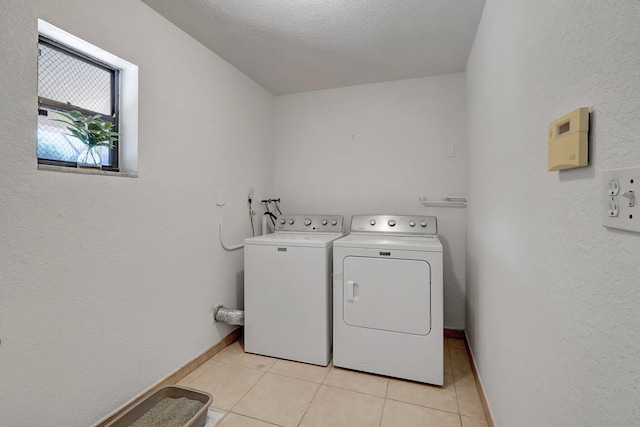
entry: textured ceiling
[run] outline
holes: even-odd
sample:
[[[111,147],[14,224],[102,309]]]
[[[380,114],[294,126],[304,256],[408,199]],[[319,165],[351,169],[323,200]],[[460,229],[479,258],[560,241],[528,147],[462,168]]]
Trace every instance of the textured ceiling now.
[[[435,75],[464,71],[486,0],[182,0],[141,0],[274,94],[281,94]]]

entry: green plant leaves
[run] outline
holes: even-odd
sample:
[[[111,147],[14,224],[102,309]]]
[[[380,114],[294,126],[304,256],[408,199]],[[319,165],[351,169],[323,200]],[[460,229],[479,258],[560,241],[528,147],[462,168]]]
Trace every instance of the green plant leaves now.
[[[111,130],[114,126],[113,122],[101,120],[101,115],[85,116],[78,111],[74,110],[67,113],[63,112],[54,112],[64,119],[52,119],[65,124],[72,135],[90,147],[101,146],[105,146],[114,147],[113,143],[118,140],[120,134]]]

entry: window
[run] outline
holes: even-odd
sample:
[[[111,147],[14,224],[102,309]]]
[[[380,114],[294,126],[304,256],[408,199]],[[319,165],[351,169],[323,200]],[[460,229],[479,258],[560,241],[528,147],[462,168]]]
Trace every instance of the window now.
[[[54,120],[62,118],[55,112],[59,111],[66,112],[76,110],[86,115],[101,115],[103,120],[115,123],[114,131],[118,132],[118,89],[119,71],[40,35],[38,46],[38,128],[37,151],[39,163],[67,166],[75,166],[77,157],[85,147],[77,138],[70,136],[65,124]],[[116,141],[114,148],[99,147],[104,170],[118,170],[118,149]]]
[[[42,170],[100,174],[136,177],[138,170],[138,67],[131,63],[38,18],[38,131],[37,146],[38,168]],[[75,167],[78,155],[85,147],[80,141],[69,135],[66,125],[54,120],[62,118],[55,112],[68,112],[74,110],[90,116],[98,114],[105,120],[116,124],[113,130],[120,134],[115,148],[101,147],[102,171],[79,170]]]

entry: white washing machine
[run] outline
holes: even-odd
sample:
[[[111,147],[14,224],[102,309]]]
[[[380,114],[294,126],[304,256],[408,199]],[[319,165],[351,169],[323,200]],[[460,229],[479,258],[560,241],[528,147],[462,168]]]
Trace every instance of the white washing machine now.
[[[343,217],[335,215],[283,215],[276,220],[275,233],[245,239],[245,258],[244,309],[245,313],[244,342],[246,352],[325,366],[329,363],[332,353],[332,299],[331,262],[333,241],[343,236]]]
[[[443,247],[437,236],[437,217],[420,216],[356,215],[352,217],[351,234],[334,242],[333,257],[333,282],[334,338],[333,361],[334,366],[438,385],[443,385]]]

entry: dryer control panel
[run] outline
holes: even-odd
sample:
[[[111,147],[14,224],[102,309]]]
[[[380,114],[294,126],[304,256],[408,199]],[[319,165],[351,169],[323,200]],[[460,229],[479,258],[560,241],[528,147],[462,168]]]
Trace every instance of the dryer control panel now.
[[[422,236],[426,235],[431,236],[437,235],[437,218],[433,216],[408,216],[386,215],[353,215],[351,223],[351,233],[378,233],[413,236]]]
[[[337,215],[283,215],[276,218],[275,232],[321,232],[342,233],[344,220],[343,221],[343,216]]]

